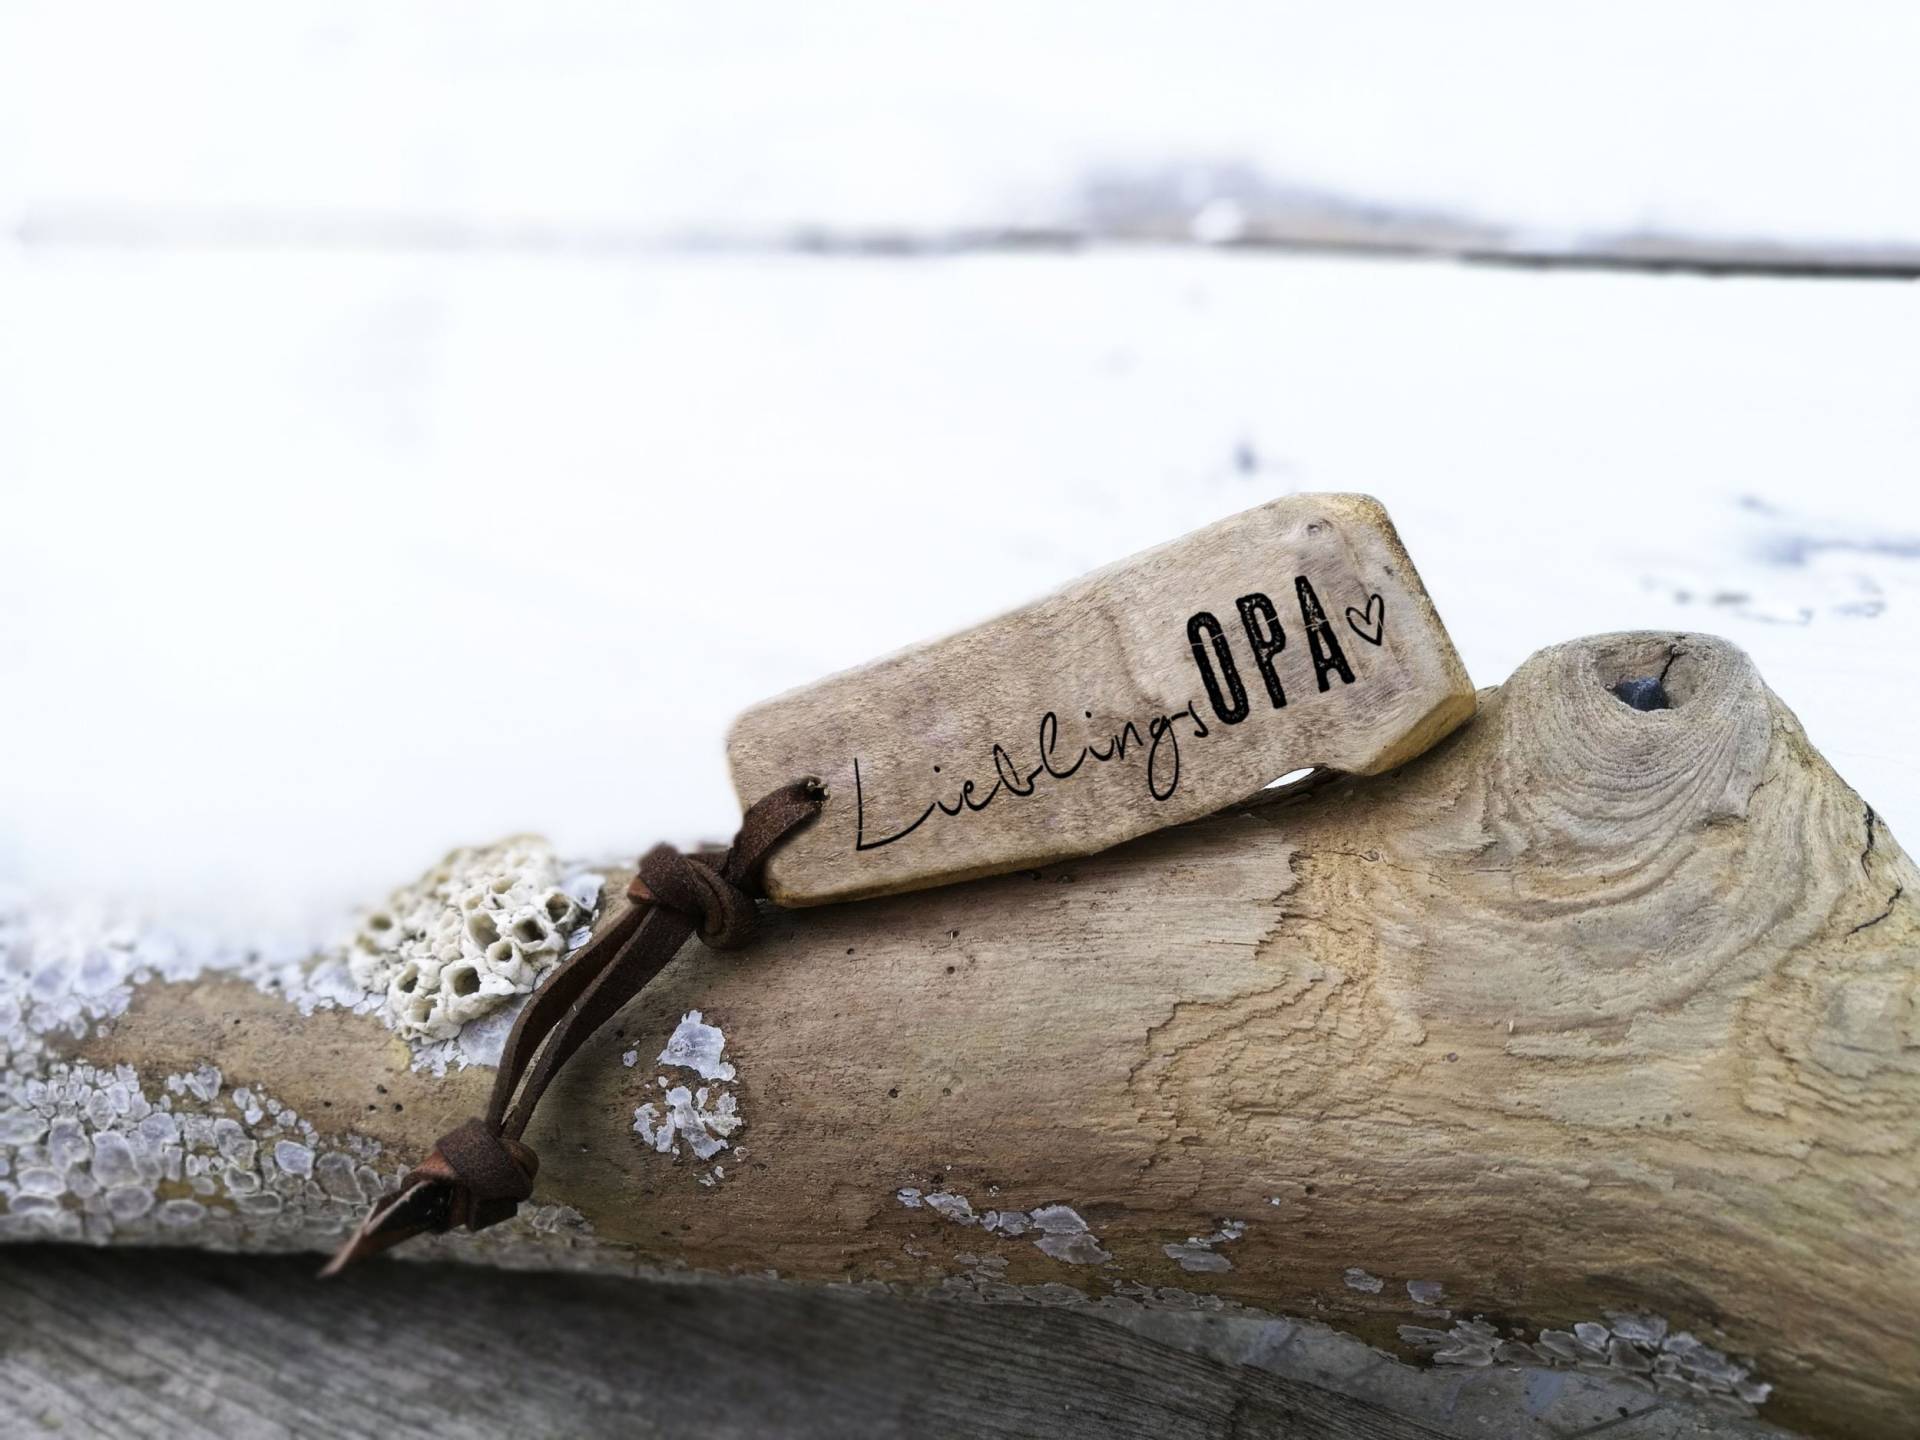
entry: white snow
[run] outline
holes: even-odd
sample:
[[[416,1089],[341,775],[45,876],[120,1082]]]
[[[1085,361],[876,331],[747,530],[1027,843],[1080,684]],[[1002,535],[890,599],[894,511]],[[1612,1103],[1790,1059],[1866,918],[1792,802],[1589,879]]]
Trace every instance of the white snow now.
[[[1920,12],[1878,0],[1832,0],[1817,7],[1635,0],[1579,8],[1505,0],[1329,6],[1222,3],[1199,7],[1113,0],[1092,12],[1067,0],[981,0],[959,7],[902,6],[875,0],[811,7],[747,0],[716,8],[554,0],[518,7],[299,0],[65,5],[56,0],[15,0],[0,20],[0,229],[17,215],[33,234],[172,235],[253,216],[287,229],[420,241],[452,231],[545,236],[562,246],[586,229],[642,238],[769,234],[807,226],[884,229],[1058,222],[1092,173],[1149,173],[1167,165],[1251,165],[1275,183],[1331,187],[1385,204],[1456,207],[1551,236],[1649,225],[1760,236],[1920,238],[1920,188],[1909,183],[1919,116]],[[1230,229],[1232,217],[1203,193],[1185,197],[1203,233]]]
[[[1170,19],[1143,5],[928,12],[864,5],[807,14],[753,0],[718,12],[563,5],[482,14],[455,6],[11,5],[0,19],[0,783],[0,878],[40,891],[101,892],[236,927],[333,921],[455,845],[538,829],[573,856],[729,835],[739,814],[721,759],[726,724],[745,704],[1036,596],[1091,568],[1291,489],[1364,489],[1385,499],[1477,681],[1496,683],[1536,647],[1599,629],[1704,628],[1744,644],[1837,767],[1909,841],[1920,829],[1920,767],[1909,742],[1920,641],[1920,433],[1913,354],[1920,290],[1908,285],[1543,273],[1150,249],[912,260],[693,254],[601,239],[1043,221],[1071,210],[1094,171],[1245,162],[1269,177],[1561,230],[1659,224],[1779,236],[1920,239],[1920,187],[1899,184],[1920,101],[1906,74],[1920,17],[1871,6],[1797,18],[1743,7],[1231,8]],[[222,217],[250,216],[289,244],[221,247]],[[553,249],[449,240],[549,236]],[[1189,195],[1209,234],[1233,219]]]

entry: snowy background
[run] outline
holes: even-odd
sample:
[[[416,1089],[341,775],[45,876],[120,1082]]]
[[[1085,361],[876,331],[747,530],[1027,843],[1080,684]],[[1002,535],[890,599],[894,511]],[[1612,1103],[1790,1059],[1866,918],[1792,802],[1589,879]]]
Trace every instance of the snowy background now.
[[[1520,266],[1379,257],[1354,244],[1600,259],[1628,253],[1920,269],[1920,12],[1892,5],[1012,6],[697,7],[15,4],[0,25],[0,881],[240,925],[321,926],[419,872],[450,844],[537,829],[575,855],[727,835],[737,819],[720,746],[729,719],[750,701],[1029,599],[1088,569],[1289,490],[1366,490],[1387,502],[1477,682],[1496,683],[1537,647],[1593,631],[1657,626],[1717,631],[1744,645],[1842,773],[1910,840],[1919,829],[1920,291],[1907,280]]]

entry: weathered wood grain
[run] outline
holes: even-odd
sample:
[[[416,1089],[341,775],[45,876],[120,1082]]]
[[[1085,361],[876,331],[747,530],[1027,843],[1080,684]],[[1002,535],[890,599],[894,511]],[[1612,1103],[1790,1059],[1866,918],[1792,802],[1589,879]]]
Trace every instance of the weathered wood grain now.
[[[1825,1435],[1904,1436],[1920,1397],[1920,954],[1914,866],[1733,647],[1702,636],[1607,636],[1542,651],[1484,700],[1477,721],[1394,774],[1164,832],[1082,862],[936,891],[774,916],[758,950],[730,959],[690,951],[561,1078],[529,1136],[543,1162],[536,1216],[464,1247],[515,1261],[881,1283],[904,1292],[955,1288],[992,1299],[1191,1305],[1194,1296],[1322,1320],[1389,1348],[1460,1364],[1593,1364],[1648,1383]],[[389,1171],[480,1104],[488,1072],[409,1073],[407,1048],[368,1016],[296,1010],[238,978],[145,983],[110,1030],[60,1040],[62,1063],[131,1066],[147,1085],[207,1060],[318,1124],[325,1145],[376,1144]],[[706,1161],[655,1150],[634,1134],[634,1113],[681,1072],[653,1059],[687,1011],[723,1028],[742,1127]],[[215,1215],[172,1236],[228,1246],[323,1246],[351,1216],[347,1201],[311,1195],[297,1224]],[[152,1238],[137,1219],[111,1238]]]
[[[1382,506],[1364,495],[1294,495],[1273,501],[1088,575],[1039,602],[752,707],[732,726],[728,755],[743,807],[805,775],[825,780],[829,797],[818,820],[783,843],[766,868],[767,892],[782,905],[808,905],[918,889],[1078,856],[1245,801],[1278,778],[1303,768],[1377,774],[1418,754],[1472,715],[1474,689]]]
[[[109,1257],[52,1248],[0,1256],[0,1433],[128,1440],[426,1440],[497,1436],[696,1440],[833,1440],[1055,1436],[1063,1440],[1432,1440],[1441,1433],[1372,1405],[1292,1380],[1179,1352],[1083,1316],[1045,1309],[995,1310],[763,1284],[722,1289],[587,1277],[496,1274],[448,1265],[362,1272],[319,1287],[301,1262],[166,1253]]]

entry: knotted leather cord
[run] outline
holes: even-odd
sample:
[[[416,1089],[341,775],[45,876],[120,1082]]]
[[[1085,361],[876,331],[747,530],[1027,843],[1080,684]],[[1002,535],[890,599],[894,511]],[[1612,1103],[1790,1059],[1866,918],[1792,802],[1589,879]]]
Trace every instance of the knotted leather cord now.
[[[382,1198],[321,1273],[324,1277],[421,1233],[483,1228],[511,1218],[532,1190],[539,1159],[521,1138],[546,1088],[577,1050],[671,961],[695,929],[711,949],[738,948],[754,934],[760,870],[776,844],[818,814],[826,796],[818,780],[808,779],[777,789],[750,808],[730,849],[690,856],[662,844],[643,856],[627,893],[631,904],[558,967],[521,1010],[505,1045],[486,1113],[448,1132],[394,1194]]]

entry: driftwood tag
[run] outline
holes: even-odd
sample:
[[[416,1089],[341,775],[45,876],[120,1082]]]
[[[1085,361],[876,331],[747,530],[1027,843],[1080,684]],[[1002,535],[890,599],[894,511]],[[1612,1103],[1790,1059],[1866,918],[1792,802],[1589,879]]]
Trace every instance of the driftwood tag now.
[[[777,904],[801,906],[929,887],[1083,855],[1248,799],[1277,778],[1305,767],[1378,774],[1424,751],[1474,713],[1474,689],[1382,506],[1364,495],[1301,495],[1276,500],[1086,576],[1053,595],[984,623],[759,704],[736,721],[728,741],[733,782],[744,804],[800,776],[819,776],[830,792],[818,822],[792,835],[769,861],[764,884]]]

